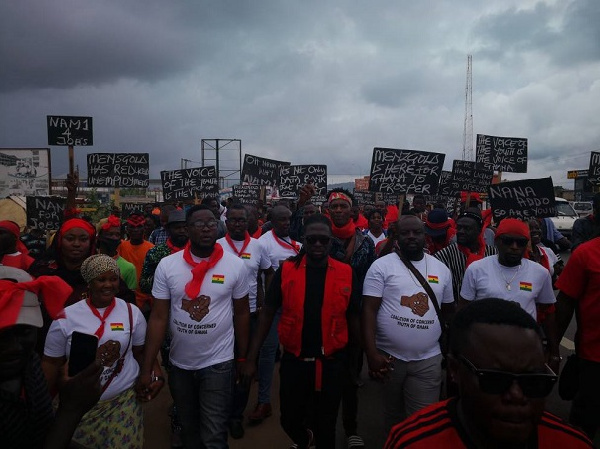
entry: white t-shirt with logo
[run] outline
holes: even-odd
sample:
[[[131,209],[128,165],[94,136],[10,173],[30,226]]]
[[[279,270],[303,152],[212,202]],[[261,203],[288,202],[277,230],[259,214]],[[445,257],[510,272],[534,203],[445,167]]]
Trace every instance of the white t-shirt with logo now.
[[[250,312],[256,312],[257,284],[258,270],[265,270],[271,267],[271,263],[269,259],[264,253],[261,245],[256,238],[251,238],[249,244],[240,256],[233,250],[225,237],[216,241],[223,247],[224,251],[228,252],[240,258],[244,263],[248,271],[249,294]],[[238,252],[242,249],[244,242],[231,239]]]
[[[100,319],[94,315],[86,301],[83,300],[65,308],[65,318],[55,320],[51,325],[45,341],[44,354],[50,357],[69,357],[71,345],[72,332],[76,331],[87,334],[93,335],[101,324]],[[110,399],[120,394],[133,386],[139,374],[139,366],[132,354],[131,346],[144,346],[146,331],[146,321],[137,306],[131,305],[132,312],[133,332],[130,346],[126,354],[121,372],[115,376],[108,387],[102,394],[100,400]],[[130,336],[129,314],[126,302],[116,297],[116,305],[105,321],[104,332],[98,343],[98,347],[111,340],[120,342],[120,351],[121,357],[127,348]],[[109,367],[105,367],[101,376],[101,385],[105,384],[112,374],[117,365],[116,361]],[[105,309],[98,309],[99,314],[103,315]]]
[[[556,301],[549,272],[541,265],[527,259],[523,258],[520,266],[512,267],[507,267],[500,264],[497,255],[493,255],[472,263],[466,270],[460,294],[462,298],[469,301],[487,298],[498,298],[518,302],[524,310],[530,314],[533,318],[537,320],[536,303],[545,304],[551,304]],[[507,290],[506,283],[510,284],[511,289]]]
[[[435,308],[429,299],[429,310],[422,316],[413,313],[411,308],[401,305],[401,297],[414,295],[420,292],[426,293],[420,283],[394,252],[376,260],[368,270],[364,282],[363,295],[383,298],[377,316],[376,347],[401,360],[408,361],[423,360],[441,354],[438,340],[441,334],[441,328]],[[426,253],[421,261],[411,261],[415,267],[429,283],[439,303],[453,303],[452,280],[450,270],[440,261]]]
[[[297,252],[290,246],[285,243],[281,243],[277,241],[272,230],[262,235],[259,239],[258,239],[263,248],[265,254],[269,259],[274,270],[277,270],[281,263],[283,261],[293,256],[297,255]],[[293,241],[290,237],[278,238],[289,243]],[[302,245],[298,242],[296,242],[300,249]]]
[[[189,370],[196,370],[234,359],[233,300],[244,298],[249,292],[246,269],[242,260],[224,250],[223,256],[215,266],[206,272],[199,295],[210,296],[209,312],[200,322],[193,320],[188,312],[182,309],[182,299],[191,300],[185,293],[185,287],[192,278],[192,268],[183,258],[183,251],[167,256],[160,261],[155,272],[152,294],[156,300],[170,300],[170,329],[172,338],[169,361],[179,368]],[[192,254],[193,260],[198,263],[205,259],[197,258]]]

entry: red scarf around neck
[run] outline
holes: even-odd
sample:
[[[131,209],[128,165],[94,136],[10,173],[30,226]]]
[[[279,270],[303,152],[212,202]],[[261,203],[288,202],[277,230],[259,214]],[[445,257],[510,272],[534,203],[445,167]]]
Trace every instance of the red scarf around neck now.
[[[290,238],[290,242],[287,241],[277,236],[273,229],[271,231],[273,236],[276,242],[281,246],[287,249],[291,248],[298,254],[300,250],[300,246],[297,242]]]
[[[485,242],[483,236],[483,230],[478,237],[478,244],[479,250],[476,252],[472,252],[468,247],[458,244],[458,250],[466,256],[466,263],[465,268],[467,268],[470,264],[483,258],[485,253]]]
[[[116,301],[114,296],[109,306],[107,307],[102,315],[100,313],[94,305],[92,305],[89,298],[85,301],[92,312],[101,322],[100,326],[98,328],[95,333],[99,340],[101,339],[104,333],[105,323],[110,314],[116,305]]]
[[[194,261],[190,250],[191,246],[189,241],[184,248],[183,253],[183,258],[192,267],[192,279],[185,287],[185,294],[191,299],[198,297],[206,272],[217,264],[223,256],[223,249],[220,244],[216,243],[210,256],[208,261],[202,261],[198,263]]]
[[[249,234],[247,231],[245,234],[244,242],[241,249],[238,252],[237,248],[234,243],[229,234],[226,234],[225,238],[229,245],[238,256],[239,257],[241,257],[244,251],[247,247],[249,244],[251,239]]]
[[[185,245],[183,247],[179,247],[175,246],[171,240],[171,238],[168,238],[166,242],[167,247],[170,249],[170,253],[173,254],[174,254],[184,249]]]
[[[354,235],[356,231],[356,227],[353,221],[349,220],[347,224],[341,227],[337,227],[333,222],[331,223],[332,227],[332,232],[334,236],[345,241]]]
[[[528,248],[526,256],[525,257],[535,262],[540,264],[549,271],[550,270],[549,259],[547,254],[545,250],[539,246],[537,246],[538,250],[540,254],[540,259],[538,263],[534,258],[533,249],[529,250]]]

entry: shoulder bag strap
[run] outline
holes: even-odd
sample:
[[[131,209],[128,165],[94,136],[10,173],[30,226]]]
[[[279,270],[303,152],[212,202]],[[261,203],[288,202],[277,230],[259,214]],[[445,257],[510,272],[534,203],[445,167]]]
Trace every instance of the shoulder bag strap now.
[[[118,359],[117,364],[111,375],[107,380],[107,381],[103,386],[101,392],[103,393],[109,386],[115,377],[121,372],[124,362],[125,357],[131,345],[133,329],[133,321],[131,303],[126,303],[128,308],[129,328],[129,338],[127,346],[122,356]]]

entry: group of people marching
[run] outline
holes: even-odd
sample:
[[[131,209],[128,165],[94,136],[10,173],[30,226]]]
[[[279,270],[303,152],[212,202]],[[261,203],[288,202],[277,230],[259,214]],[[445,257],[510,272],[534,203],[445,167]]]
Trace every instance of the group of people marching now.
[[[279,358],[281,426],[297,448],[335,448],[339,405],[348,449],[366,447],[358,425],[359,395],[364,359],[370,378],[382,382],[387,447],[590,447],[600,421],[600,391],[593,379],[600,362],[593,319],[600,290],[595,257],[589,270],[585,257],[597,250],[599,221],[592,216],[587,239],[564,268],[559,255],[543,244],[546,221],[506,218],[492,228],[490,211],[481,211],[476,197],[451,219],[443,207],[430,207],[417,195],[411,204],[358,208],[350,191],[334,188],[320,207],[312,203],[313,186],[302,187],[297,206],[282,200],[263,215],[253,206],[239,204],[232,198],[224,207],[213,197],[185,210],[169,205],[161,207],[156,230],[147,230],[156,220],[151,211],[131,213],[124,221],[115,214],[94,224],[75,214],[64,220],[47,250],[30,257],[17,225],[8,220],[0,222],[0,432],[3,447],[68,447],[71,441],[87,448],[141,448],[144,444],[142,403],[154,399],[168,381],[172,401],[172,446],[192,448],[226,448],[228,437],[243,438],[245,424],[258,425],[272,414],[271,392],[275,366]],[[544,411],[544,400],[556,382],[561,360],[558,346],[575,310],[579,313],[582,334],[577,346],[585,376],[573,405],[572,423],[585,429],[585,434]],[[72,344],[80,333],[96,338],[95,361],[78,374],[71,373]],[[252,380],[258,381],[258,397],[249,399]],[[248,402],[255,406],[244,418]],[[557,304],[553,288],[561,289]],[[600,219],[600,196],[595,203]]]

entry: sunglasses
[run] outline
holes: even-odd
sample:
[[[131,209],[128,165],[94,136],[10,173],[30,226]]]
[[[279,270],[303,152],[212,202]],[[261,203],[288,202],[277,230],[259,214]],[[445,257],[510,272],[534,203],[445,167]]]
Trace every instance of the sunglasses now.
[[[495,370],[483,369],[477,369],[470,360],[459,354],[457,358],[471,371],[477,376],[480,390],[484,393],[498,395],[507,391],[516,380],[524,395],[530,398],[540,398],[548,396],[558,379],[558,377],[546,364],[545,367],[548,373],[529,373],[517,374]]]
[[[517,247],[524,248],[527,244],[529,240],[524,238],[514,238],[505,236],[501,236],[500,239],[505,246],[511,246],[516,243]]]
[[[317,243],[318,242],[322,244],[323,245],[327,245],[331,241],[331,237],[322,235],[312,235],[308,236],[305,236],[305,240],[307,244],[311,244],[312,245]]]

